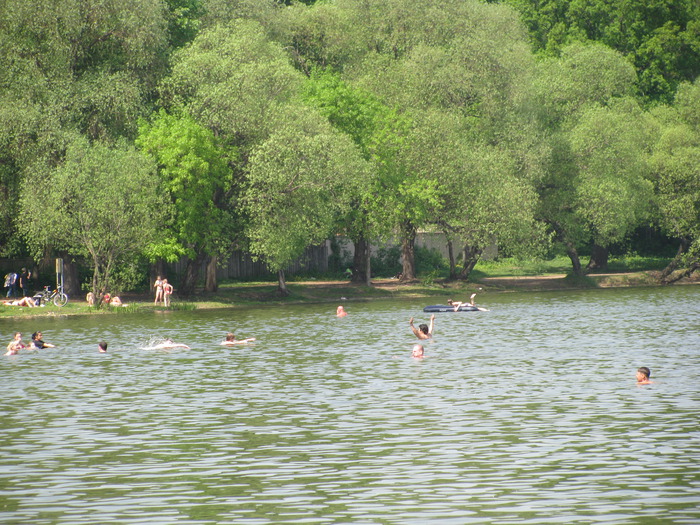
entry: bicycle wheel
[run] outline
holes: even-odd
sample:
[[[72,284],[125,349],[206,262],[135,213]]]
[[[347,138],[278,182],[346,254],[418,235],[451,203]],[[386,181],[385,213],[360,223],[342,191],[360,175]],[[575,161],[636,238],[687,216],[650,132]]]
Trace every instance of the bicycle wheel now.
[[[68,301],[68,297],[65,293],[61,292],[55,295],[53,301],[56,306],[61,307],[65,305]]]

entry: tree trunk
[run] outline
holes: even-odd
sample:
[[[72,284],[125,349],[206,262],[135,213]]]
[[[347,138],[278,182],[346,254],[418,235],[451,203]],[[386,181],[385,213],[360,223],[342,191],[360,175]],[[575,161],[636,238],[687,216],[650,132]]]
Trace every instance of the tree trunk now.
[[[465,245],[463,249],[463,267],[460,273],[459,278],[465,280],[467,280],[471,272],[479,260],[483,250],[474,246],[469,245]]]
[[[180,295],[187,297],[191,296],[195,290],[199,274],[199,269],[205,257],[199,254],[195,259],[188,259],[187,262],[185,272],[181,280],[178,291]]]
[[[218,256],[211,256],[208,261],[206,268],[205,289],[208,292],[214,293],[218,290],[217,273],[217,268]]]
[[[408,222],[405,222],[403,229],[402,247],[403,269],[400,281],[405,282],[416,281],[415,258],[415,246],[416,230],[414,226]]]
[[[663,282],[677,269],[681,261],[683,256],[687,251],[689,247],[690,243],[687,239],[681,239],[676,255],[674,258],[661,273],[660,280]]]
[[[574,275],[579,276],[583,276],[584,274],[578,253],[574,244],[566,238],[563,228],[557,223],[548,221],[548,223],[553,229],[556,235],[556,239],[564,244],[567,256],[569,257],[572,263],[572,270]]]
[[[607,269],[608,265],[609,251],[607,247],[604,247],[594,243],[593,245],[589,262],[586,268],[586,271],[597,270],[603,270]]]
[[[357,283],[366,283],[368,279],[366,271],[369,265],[367,260],[368,254],[367,246],[369,245],[362,234],[358,239],[354,241],[353,271],[351,281]]]
[[[456,267],[456,263],[454,255],[454,249],[452,241],[448,239],[447,244],[449,263],[450,270],[449,271],[449,279],[454,280],[458,278]]]
[[[663,278],[661,281],[664,284],[670,284],[675,282],[685,277],[689,276],[700,267],[700,261],[694,260],[690,265],[685,268],[673,272],[669,275]]]
[[[289,294],[288,287],[287,289],[285,278],[284,270],[279,270],[278,273],[278,294],[282,296],[288,296]]]
[[[371,280],[371,244],[368,242],[366,242],[366,264],[365,273],[366,279],[365,284],[369,287],[372,285]]]
[[[575,276],[583,276],[584,274],[580,260],[579,256],[575,247],[572,242],[566,241],[565,246],[566,252],[572,263],[572,271]]]

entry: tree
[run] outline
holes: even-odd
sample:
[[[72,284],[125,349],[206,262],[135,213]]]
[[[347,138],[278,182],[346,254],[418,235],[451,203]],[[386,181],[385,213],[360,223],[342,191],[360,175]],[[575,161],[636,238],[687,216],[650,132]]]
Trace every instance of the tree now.
[[[652,135],[647,119],[635,102],[630,99],[620,99],[605,107],[592,107],[582,113],[577,123],[569,134],[576,171],[574,210],[591,233],[598,258],[592,256],[588,268],[604,267],[607,263],[607,248],[611,245],[622,241],[638,227],[650,218],[653,189],[649,176],[648,159]]]
[[[263,259],[269,268],[279,275],[279,293],[287,295],[284,268],[300,257],[307,246],[322,242],[335,232],[339,216],[352,202],[367,179],[367,166],[357,148],[347,136],[332,129],[324,119],[312,110],[301,106],[288,109],[286,122],[265,141],[253,150],[247,172],[247,186],[243,203],[249,218],[246,231],[252,253],[258,258]]]
[[[357,146],[362,157],[371,164],[372,177],[356,196],[354,201],[345,212],[341,224],[354,244],[353,281],[371,284],[370,247],[372,240],[388,235],[391,231],[390,223],[383,220],[387,215],[383,204],[386,194],[394,190],[387,185],[383,163],[379,160],[392,152],[391,142],[396,142],[396,128],[401,125],[402,119],[390,108],[369,92],[352,86],[330,71],[316,70],[309,79],[303,93],[303,100],[317,108],[333,127],[348,135]]]
[[[458,276],[453,254],[451,261],[451,277],[467,279],[486,248],[496,244],[512,253],[519,250],[533,252],[544,236],[534,219],[534,211],[537,201],[532,182],[518,168],[517,157],[510,151],[497,145],[482,142],[464,132],[464,122],[458,116],[440,111],[430,111],[423,115],[407,149],[411,170],[419,178],[433,177],[436,182],[436,197],[427,221],[444,232],[450,242],[449,247],[458,242],[463,256],[463,268]]]
[[[113,144],[121,138],[134,136],[138,118],[144,114],[159,75],[165,72],[167,57],[166,13],[160,0],[125,0],[121,2],[86,2],[82,0],[34,1],[8,0],[0,3],[0,151],[0,191],[7,197],[1,210],[5,220],[0,220],[0,251],[19,253],[25,249],[17,241],[21,237],[11,234],[18,229],[10,218],[17,216],[20,189],[40,157],[45,165],[42,169],[58,166],[65,154],[67,138],[79,133],[91,139]]]
[[[646,102],[672,102],[674,93],[681,82],[694,80],[700,73],[700,4],[694,0],[670,0],[610,2],[606,0],[504,0],[519,10],[528,27],[535,50],[556,56],[564,46],[577,42],[597,41],[621,53],[634,66],[637,76],[637,94]]]
[[[200,267],[206,256],[215,256],[225,251],[230,243],[233,221],[225,205],[224,194],[231,185],[232,179],[228,163],[234,152],[223,150],[210,130],[200,125],[186,114],[170,115],[161,110],[153,121],[142,125],[136,144],[155,159],[159,168],[161,184],[172,204],[173,217],[161,234],[161,241],[152,246],[151,255],[153,259],[162,258],[172,262],[183,256],[188,258],[185,274],[180,284],[180,292],[188,296],[194,291]]]
[[[690,274],[700,266],[700,82],[681,84],[676,97],[675,107],[659,108],[655,113],[661,127],[659,139],[655,146],[651,162],[659,215],[659,223],[665,232],[679,240],[679,248],[676,256],[662,273],[662,281],[672,282]]]
[[[176,52],[173,58],[173,72],[160,86],[161,100],[164,107],[171,110],[183,109],[198,122],[212,130],[224,146],[240,148],[242,158],[246,157],[249,149],[267,137],[277,127],[277,116],[302,87],[303,76],[292,67],[280,46],[270,41],[259,23],[247,20],[237,20],[226,26],[220,25],[200,33],[191,45]]]
[[[93,272],[90,290],[99,298],[108,290],[115,290],[133,284],[124,277],[129,274],[123,270],[134,265],[152,243],[157,241],[160,226],[168,209],[159,186],[153,162],[128,146],[111,147],[98,143],[90,145],[87,140],[77,137],[68,147],[65,159],[58,167],[37,174],[24,187],[21,202],[20,222],[22,234],[37,257],[46,249],[64,250],[74,257],[87,257]],[[37,202],[42,204],[41,213],[37,213]]]
[[[479,147],[490,144],[507,160],[497,165],[503,167],[510,164],[525,188],[533,176],[532,165],[527,160],[526,148],[513,144],[525,144],[525,135],[515,130],[529,127],[522,118],[532,60],[525,37],[525,31],[514,12],[502,6],[465,2],[429,2],[426,9],[416,13],[404,2],[395,1],[386,7],[386,12],[379,14],[379,7],[370,11],[370,25],[379,24],[388,34],[375,35],[377,53],[368,54],[362,65],[354,70],[357,84],[375,93],[387,104],[400,109],[414,123],[391,157],[383,165],[395,190],[387,193],[386,208],[393,212],[392,219],[402,238],[403,280],[415,278],[413,243],[417,229],[433,226],[445,217],[452,219],[466,213],[453,205],[463,202],[450,190],[466,188],[455,181],[471,177],[475,180],[485,173],[464,173],[459,170],[471,164],[469,149],[463,143]],[[492,196],[497,196],[499,177],[494,177]],[[441,127],[440,120],[444,117],[450,131]],[[475,222],[473,232],[486,226]],[[493,202],[479,202],[480,206],[488,208]],[[450,168],[442,164],[442,159],[450,159]],[[483,177],[482,191],[488,183],[488,177]],[[532,210],[530,205],[522,205],[522,210]],[[406,34],[398,29],[411,28]],[[451,134],[444,144],[442,139]]]
[[[539,198],[538,216],[550,229],[571,260],[573,273],[579,275],[584,273],[578,250],[590,244],[596,234],[607,243],[620,239],[629,232],[630,224],[640,219],[639,215],[632,219],[634,211],[627,210],[628,214],[616,235],[614,221],[623,217],[625,210],[616,208],[644,201],[641,191],[648,187],[628,166],[637,166],[644,153],[643,135],[644,119],[635,103],[630,100],[635,73],[619,54],[599,44],[587,45],[576,44],[564,49],[561,57],[543,61],[539,66],[539,74],[534,84],[540,121],[547,133],[551,148],[544,175],[537,183]],[[625,160],[621,164],[614,159],[616,154],[623,154]],[[641,129],[624,129],[626,125],[641,125]],[[620,191],[624,193],[607,196],[607,191]],[[625,111],[632,111],[631,116],[624,116]],[[610,116],[610,122],[601,114]]]

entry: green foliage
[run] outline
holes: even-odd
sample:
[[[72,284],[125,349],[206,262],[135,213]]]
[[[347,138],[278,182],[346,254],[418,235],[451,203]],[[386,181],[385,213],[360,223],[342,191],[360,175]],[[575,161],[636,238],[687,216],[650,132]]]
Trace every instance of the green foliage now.
[[[300,107],[288,115],[289,119],[252,153],[247,174],[248,184],[243,203],[250,219],[247,229],[251,252],[265,261],[272,271],[282,270],[301,255],[306,246],[323,241],[333,232],[338,214],[353,201],[367,179],[367,168],[356,147],[348,137],[335,131],[315,113]]]
[[[580,217],[586,220],[598,244],[604,246],[621,241],[649,219],[653,190],[649,177],[647,146],[653,138],[644,116],[634,102],[627,101],[605,108],[593,108],[583,113],[570,135],[572,150],[578,171],[575,206]]]
[[[605,0],[504,0],[518,9],[528,27],[535,50],[554,56],[566,45],[576,41],[597,41],[622,53],[634,67],[638,76],[637,91],[644,101],[671,102],[677,88],[681,82],[694,80],[700,73],[700,4],[695,0],[672,0],[612,2]]]
[[[389,246],[385,247],[382,247],[375,251],[371,259],[371,263],[373,276],[380,277],[388,277],[395,276],[402,272],[402,266],[400,262],[401,252],[400,246]]]
[[[170,39],[171,46],[178,48],[183,46],[193,40],[199,31],[200,23],[200,18],[204,15],[205,11],[202,0],[165,0],[170,13],[168,24],[168,32]]]
[[[37,258],[51,248],[63,250],[77,257],[89,257],[93,271],[92,290],[94,294],[111,287],[119,288],[121,284],[114,278],[117,267],[125,268],[132,264],[157,237],[159,227],[168,208],[162,197],[155,173],[155,167],[151,160],[127,146],[112,148],[98,143],[91,145],[85,139],[76,138],[68,147],[65,161],[57,167],[35,175],[24,187],[20,205],[22,210],[19,220],[22,233]],[[37,205],[41,206],[41,212],[37,213]]]
[[[244,148],[243,154],[267,137],[277,126],[278,116],[284,112],[284,108],[297,93],[304,79],[289,63],[282,49],[267,39],[263,26],[253,21],[237,20],[228,25],[216,26],[200,33],[190,45],[174,53],[172,74],[161,85],[161,102],[165,108],[184,108],[196,121],[209,128],[225,143]]]
[[[221,199],[217,197],[230,187],[232,179],[227,160],[235,154],[235,150],[223,151],[211,130],[200,125],[186,114],[170,115],[162,110],[153,121],[142,125],[136,143],[141,149],[152,156],[158,164],[162,187],[172,204],[173,216],[166,230],[162,232],[161,240],[150,248],[150,255],[153,259],[160,258],[173,262],[184,255],[193,258],[202,252],[209,254],[216,253],[218,242],[231,237],[226,235],[227,227],[231,222],[225,210],[221,208]]]
[[[665,232],[674,237],[682,239],[691,246],[700,239],[700,132],[697,126],[700,116],[700,81],[695,83],[682,85],[678,93],[677,108],[656,112],[662,126],[660,137],[653,152],[651,163],[659,212],[659,223]]]
[[[416,246],[415,255],[416,270],[418,274],[424,274],[436,276],[441,275],[446,275],[449,270],[449,263],[438,250],[424,247],[422,246]]]

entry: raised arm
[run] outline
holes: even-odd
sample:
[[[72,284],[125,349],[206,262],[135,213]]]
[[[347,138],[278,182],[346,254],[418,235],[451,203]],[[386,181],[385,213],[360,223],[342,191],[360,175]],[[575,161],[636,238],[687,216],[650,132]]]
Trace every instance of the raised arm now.
[[[409,321],[409,325],[413,333],[418,337],[420,337],[419,332],[414,326],[414,319],[412,316]]]
[[[436,315],[432,314],[430,320],[429,329],[429,333],[431,336],[433,335],[434,325],[435,316]]]

